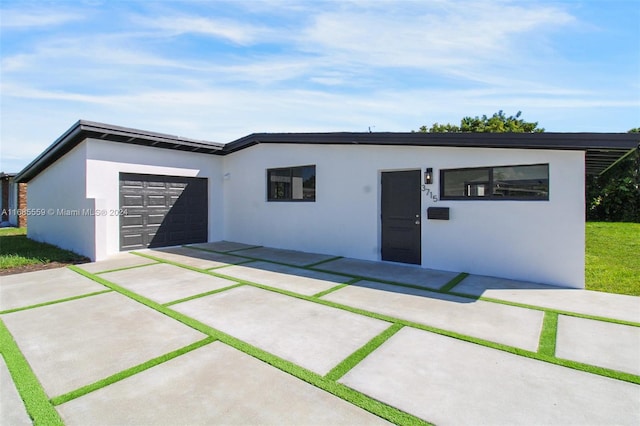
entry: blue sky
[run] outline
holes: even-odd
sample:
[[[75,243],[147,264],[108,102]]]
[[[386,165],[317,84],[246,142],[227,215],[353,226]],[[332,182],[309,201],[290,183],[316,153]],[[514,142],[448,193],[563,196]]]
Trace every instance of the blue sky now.
[[[458,122],[463,116],[489,115],[501,109],[510,115],[522,110],[524,120],[537,121],[548,131],[577,132],[623,132],[640,125],[640,0],[540,1],[468,1],[451,0],[407,1],[124,1],[20,1],[0,0],[1,51],[0,100],[1,171],[16,173],[79,119],[84,119],[224,143],[254,132],[365,131],[410,131],[434,123]]]

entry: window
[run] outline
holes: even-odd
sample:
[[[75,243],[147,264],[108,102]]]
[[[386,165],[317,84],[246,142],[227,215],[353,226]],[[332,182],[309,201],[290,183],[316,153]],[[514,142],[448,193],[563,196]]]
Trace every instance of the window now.
[[[549,164],[544,164],[532,165],[502,166],[475,168],[440,170],[440,189],[441,199],[458,200],[474,199],[479,200],[549,200]]]
[[[271,169],[267,169],[267,201],[315,201],[316,190],[315,186],[316,176],[316,165],[310,165],[308,166],[294,167]]]

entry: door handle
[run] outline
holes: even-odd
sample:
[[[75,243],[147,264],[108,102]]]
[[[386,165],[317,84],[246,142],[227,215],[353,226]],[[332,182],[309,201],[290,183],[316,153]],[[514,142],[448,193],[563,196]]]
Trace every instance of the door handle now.
[[[415,223],[416,225],[420,225],[421,222],[418,220],[416,220]]]

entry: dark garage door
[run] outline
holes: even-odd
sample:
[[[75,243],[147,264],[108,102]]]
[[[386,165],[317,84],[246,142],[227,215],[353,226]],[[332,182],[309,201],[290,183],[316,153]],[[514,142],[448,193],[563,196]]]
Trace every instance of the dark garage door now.
[[[208,183],[206,178],[193,178],[155,175],[120,173],[120,209],[127,213],[120,215],[120,250],[127,250],[151,247],[160,247],[202,242],[206,242],[208,235]]]

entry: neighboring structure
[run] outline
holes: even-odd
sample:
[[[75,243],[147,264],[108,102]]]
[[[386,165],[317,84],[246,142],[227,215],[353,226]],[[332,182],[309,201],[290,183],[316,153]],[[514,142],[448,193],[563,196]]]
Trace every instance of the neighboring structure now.
[[[14,180],[16,173],[8,173],[0,172],[0,207],[1,217],[0,224],[3,226],[26,227],[27,221],[26,209],[27,205],[27,183],[16,183]]]
[[[370,260],[384,260],[416,264],[426,268],[466,272],[580,288],[584,287],[584,173],[599,173],[638,147],[640,135],[579,133],[494,134],[484,133],[431,134],[421,133],[308,133],[254,134],[225,145],[80,120],[15,177],[18,182],[29,182],[29,208],[42,214],[30,216],[29,237],[61,246],[98,260],[125,250],[221,240],[331,254]]]

